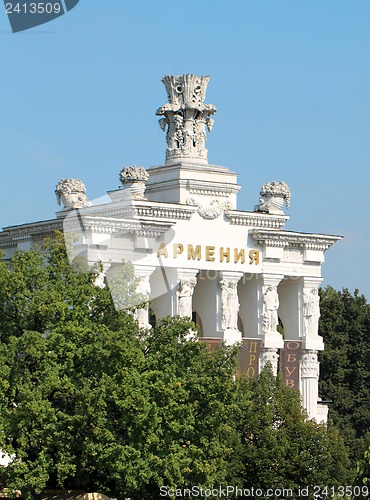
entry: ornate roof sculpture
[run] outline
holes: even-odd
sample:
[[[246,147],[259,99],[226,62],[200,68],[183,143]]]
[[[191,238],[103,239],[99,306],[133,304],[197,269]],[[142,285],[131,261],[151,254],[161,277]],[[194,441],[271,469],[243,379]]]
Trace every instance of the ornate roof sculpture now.
[[[70,210],[79,208],[83,208],[91,206],[86,195],[86,189],[84,183],[78,179],[74,179],[62,178],[56,186],[55,193],[57,197],[57,201],[59,205],[64,204],[64,210]]]
[[[132,199],[139,200],[146,200],[146,197],[144,195],[146,187],[146,183],[149,177],[149,173],[145,169],[144,167],[138,167],[135,165],[128,167],[124,167],[120,172],[119,177],[122,184],[124,188],[129,189]]]
[[[262,187],[260,193],[261,197],[259,201],[259,205],[256,205],[254,209],[255,212],[263,212],[276,215],[284,215],[282,208],[285,202],[287,208],[289,208],[291,195],[290,189],[286,183],[281,181],[274,181],[272,182],[266,182]]]
[[[216,112],[216,107],[211,104],[205,104],[204,101],[209,80],[209,76],[198,76],[190,74],[179,76],[165,76],[161,79],[166,88],[169,102],[165,104],[157,110],[156,115],[164,117],[159,120],[160,128],[166,132],[166,139],[168,147],[166,154],[166,163],[170,163],[177,160],[186,158],[191,159],[196,159],[207,162],[207,149],[205,148],[206,136],[206,126],[209,132],[212,130],[214,120],[210,117]]]

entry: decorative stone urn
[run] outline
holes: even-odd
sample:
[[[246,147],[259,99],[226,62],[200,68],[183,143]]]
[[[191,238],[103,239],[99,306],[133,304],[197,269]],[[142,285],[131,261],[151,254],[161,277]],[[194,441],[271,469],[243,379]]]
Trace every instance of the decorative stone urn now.
[[[290,204],[290,190],[286,183],[281,181],[274,181],[272,182],[266,182],[262,187],[260,193],[261,197],[259,201],[259,205],[256,205],[254,209],[255,212],[262,212],[277,215],[285,215],[282,209],[285,201],[287,209]]]
[[[146,198],[144,195],[146,187],[146,183],[149,177],[148,173],[144,167],[138,167],[134,165],[129,167],[124,167],[119,174],[121,182],[124,188],[130,192],[133,199],[146,200]]]

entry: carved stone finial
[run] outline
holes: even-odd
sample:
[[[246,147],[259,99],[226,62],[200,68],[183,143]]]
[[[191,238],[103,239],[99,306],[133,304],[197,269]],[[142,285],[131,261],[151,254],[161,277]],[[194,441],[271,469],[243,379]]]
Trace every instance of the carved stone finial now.
[[[166,132],[166,139],[168,147],[166,154],[166,163],[186,158],[200,160],[207,163],[207,151],[205,147],[206,137],[206,128],[211,131],[214,120],[209,117],[216,112],[216,106],[209,104],[204,104],[207,85],[209,80],[208,76],[198,76],[191,74],[179,76],[164,76],[162,80],[166,88],[169,102],[165,104],[157,110],[156,115],[165,117],[159,120],[160,128]]]
[[[146,182],[149,178],[149,174],[144,167],[138,167],[134,165],[129,167],[124,167],[121,171],[119,175],[122,185],[130,190],[133,199],[146,199],[144,195],[146,187]]]
[[[120,172],[119,176],[122,184],[129,182],[135,182],[140,181],[145,182],[147,181],[149,177],[149,173],[146,171],[144,167],[138,167],[135,165],[128,167],[123,167],[123,168]]]
[[[285,182],[279,181],[275,181],[271,182],[266,182],[262,187],[260,193],[261,198],[258,206],[257,204],[254,209],[255,212],[263,212],[276,215],[284,215],[282,208],[285,202],[287,208],[289,208],[291,194],[290,189]]]
[[[81,180],[77,179],[72,179],[62,178],[56,186],[55,193],[57,197],[57,201],[59,205],[64,204],[64,210],[69,210],[88,207],[91,206],[91,202],[88,201],[86,194],[86,190],[85,186]]]

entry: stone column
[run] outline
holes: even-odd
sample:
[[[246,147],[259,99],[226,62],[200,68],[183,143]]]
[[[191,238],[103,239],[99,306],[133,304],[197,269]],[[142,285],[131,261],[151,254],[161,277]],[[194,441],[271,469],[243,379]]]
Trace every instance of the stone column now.
[[[278,361],[278,349],[283,348],[283,340],[281,334],[277,331],[278,321],[278,317],[279,299],[277,290],[277,286],[283,278],[283,275],[263,274],[262,276],[260,293],[258,306],[259,310],[259,333],[262,337],[262,341],[260,359],[260,371],[269,361],[272,365],[274,375],[277,375]]]
[[[140,328],[145,329],[151,329],[151,326],[149,322],[149,303],[151,290],[150,283],[150,275],[154,272],[155,268],[154,266],[145,266],[134,264],[135,272],[135,276],[138,280],[138,284],[136,290],[136,292],[142,296],[144,300],[145,304],[143,307],[135,309],[135,318],[138,322]]]
[[[223,340],[228,346],[242,341],[242,335],[238,328],[238,314],[240,306],[238,296],[238,282],[244,273],[238,272],[221,272],[220,275],[219,281],[221,292],[220,299],[221,297],[221,314],[219,318],[219,323],[221,323],[221,330],[223,333]]]
[[[178,269],[177,274],[178,282],[176,294],[177,298],[176,314],[182,317],[188,317],[192,319],[193,306],[192,301],[194,291],[197,281],[196,277],[198,273],[198,269]]]
[[[322,281],[322,277],[318,279],[314,278],[303,278],[302,301],[301,309],[302,311],[302,324],[301,329],[302,333],[302,337],[307,339],[312,338],[316,339],[321,338],[318,335],[318,326],[320,314],[318,287]]]
[[[303,407],[307,412],[310,418],[318,418],[318,388],[319,372],[318,351],[324,350],[324,345],[322,337],[318,335],[318,324],[320,315],[319,304],[318,288],[323,278],[304,277],[301,296],[301,319],[302,344],[301,367],[301,391]],[[325,413],[325,405],[321,404],[320,413]],[[321,415],[318,420],[324,420]]]
[[[317,351],[313,350],[303,350],[301,357],[301,384],[302,404],[310,419],[317,418],[318,388],[319,370],[319,365]]]

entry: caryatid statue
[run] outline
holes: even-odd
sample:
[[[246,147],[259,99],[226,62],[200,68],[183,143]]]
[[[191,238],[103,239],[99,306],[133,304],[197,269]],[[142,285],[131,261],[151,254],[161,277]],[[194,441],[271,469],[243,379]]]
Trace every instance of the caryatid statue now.
[[[192,278],[188,278],[180,279],[178,286],[177,292],[178,304],[178,315],[182,317],[188,317],[192,318],[192,299],[194,291],[196,284],[196,277]]]
[[[263,319],[263,328],[265,333],[274,333],[277,331],[278,321],[278,315],[279,301],[278,294],[276,286],[268,286],[264,287],[263,294],[263,311],[262,315]]]
[[[308,291],[304,291],[303,298],[303,305],[304,327],[304,336],[311,336],[318,335],[318,324],[320,316],[320,308],[319,303],[320,299],[317,287]]]
[[[237,282],[230,280],[225,279],[220,281],[220,284],[222,292],[221,298],[222,308],[222,326],[223,330],[231,329],[234,330],[238,330],[237,321],[238,323],[238,314],[240,305],[239,303],[237,291]]]
[[[161,117],[159,123],[162,130],[166,132],[166,139],[168,147],[166,154],[166,163],[183,159],[201,160],[206,163],[207,161],[207,149],[205,148],[206,136],[206,128],[210,132],[213,126],[214,120],[210,117],[217,111],[214,105],[204,103],[207,85],[209,80],[209,76],[198,76],[190,74],[180,76],[164,76],[162,80],[166,88],[169,102],[165,104],[157,110],[156,114]]]
[[[149,323],[149,306],[147,302],[142,304],[140,308],[136,308],[135,312],[135,316],[139,324],[139,327],[149,329],[152,327]],[[143,297],[146,301],[149,301],[150,294],[151,290],[150,283],[150,279],[149,275],[143,275],[138,277],[138,283],[136,288],[136,292]]]

